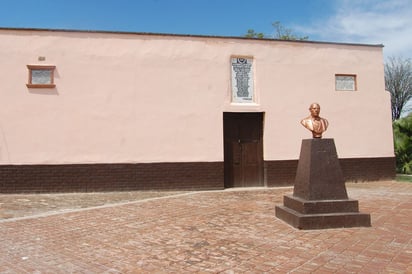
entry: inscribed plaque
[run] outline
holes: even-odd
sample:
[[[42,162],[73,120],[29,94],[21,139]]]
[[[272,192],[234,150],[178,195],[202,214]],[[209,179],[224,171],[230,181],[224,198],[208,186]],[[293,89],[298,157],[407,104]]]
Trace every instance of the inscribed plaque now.
[[[249,58],[231,58],[232,76],[232,102],[239,103],[254,103],[254,96],[253,73],[253,59]]]
[[[356,83],[355,76],[351,75],[337,75],[335,76],[336,84],[336,90],[345,91],[352,91],[356,90]]]

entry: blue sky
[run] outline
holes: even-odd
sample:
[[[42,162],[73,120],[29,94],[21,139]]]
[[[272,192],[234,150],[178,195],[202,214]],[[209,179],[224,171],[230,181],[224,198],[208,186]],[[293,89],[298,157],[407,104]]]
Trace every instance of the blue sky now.
[[[270,35],[273,33],[272,22],[279,21],[285,26],[293,29],[297,35],[309,36],[309,40],[320,41],[383,44],[385,56],[393,56],[412,57],[412,0],[0,0],[0,27],[90,30],[122,31],[227,36],[242,36],[250,29]]]

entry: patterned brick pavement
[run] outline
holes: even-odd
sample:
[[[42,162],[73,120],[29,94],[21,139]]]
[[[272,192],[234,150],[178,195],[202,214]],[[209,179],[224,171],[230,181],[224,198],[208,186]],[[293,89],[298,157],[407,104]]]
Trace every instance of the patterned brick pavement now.
[[[275,204],[281,204],[283,195],[291,192],[292,188],[277,188],[186,193],[173,196],[86,209],[78,209],[68,212],[23,218],[13,218],[0,220],[0,273],[289,273],[412,273],[412,183],[374,182],[375,183],[348,184],[349,197],[359,200],[361,212],[372,213],[372,228],[358,228],[299,231],[275,218]]]

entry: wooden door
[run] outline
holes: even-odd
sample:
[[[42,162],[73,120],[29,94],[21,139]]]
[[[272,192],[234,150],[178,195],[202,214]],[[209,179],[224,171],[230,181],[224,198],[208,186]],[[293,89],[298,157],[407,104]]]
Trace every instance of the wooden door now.
[[[263,124],[263,113],[224,113],[224,147],[225,187],[239,187],[262,186],[263,184]]]

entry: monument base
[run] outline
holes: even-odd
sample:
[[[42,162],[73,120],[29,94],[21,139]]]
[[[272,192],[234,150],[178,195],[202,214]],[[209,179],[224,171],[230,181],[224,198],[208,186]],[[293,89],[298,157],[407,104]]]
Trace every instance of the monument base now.
[[[358,201],[353,199],[335,200],[307,200],[292,196],[286,195],[284,198],[284,206],[276,206],[275,211],[277,217],[292,226],[296,228],[305,230],[314,229],[338,228],[349,227],[371,227],[371,221],[369,214],[360,213],[358,209]]]
[[[345,184],[339,163],[333,139],[308,139],[302,141],[302,145],[295,182],[293,195],[288,195],[284,196],[284,205],[275,207],[277,217],[296,228],[303,229],[319,229],[349,227],[367,227],[371,226],[371,219],[369,214],[359,213],[358,201],[348,198]]]

